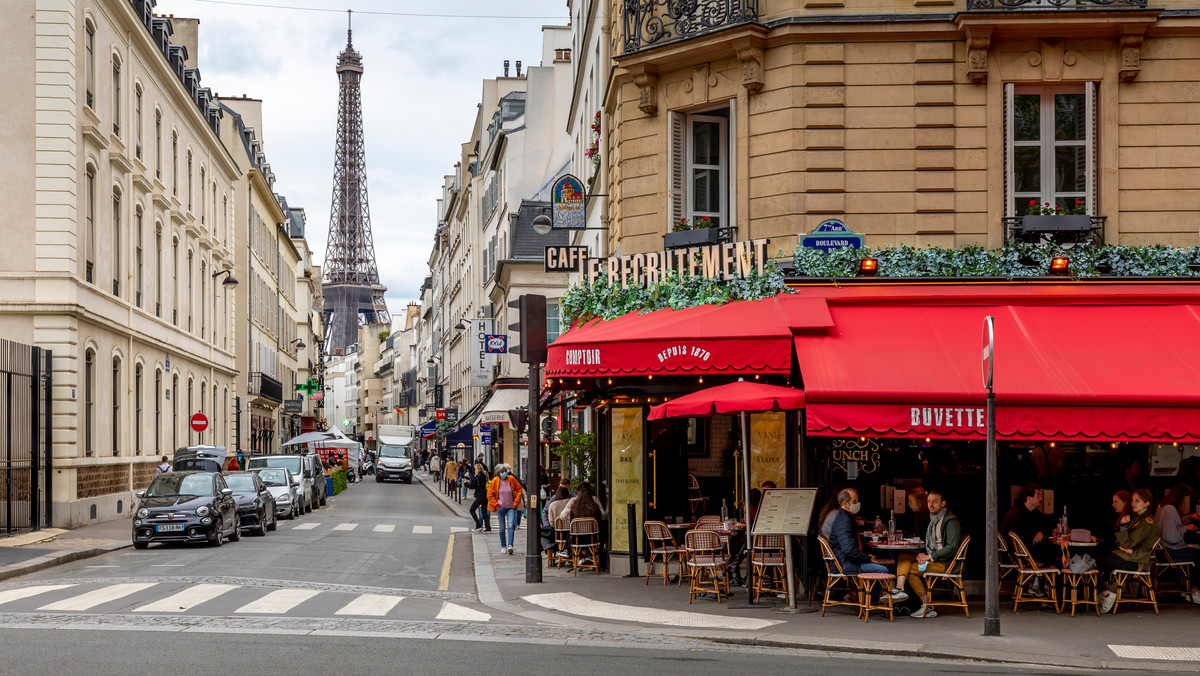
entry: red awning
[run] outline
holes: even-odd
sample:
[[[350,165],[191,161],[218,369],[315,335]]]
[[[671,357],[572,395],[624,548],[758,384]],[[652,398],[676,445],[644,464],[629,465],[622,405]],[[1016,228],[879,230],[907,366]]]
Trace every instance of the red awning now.
[[[1124,441],[1200,440],[1200,295],[1180,293],[1174,303],[1122,295],[1114,304],[1098,304],[1094,298],[1078,304],[1055,305],[1046,295],[1007,299],[1005,305],[977,297],[978,305],[963,305],[966,297],[933,301],[913,297],[874,303],[860,297],[830,301],[833,329],[796,331],[795,346],[806,394],[808,432],[819,435],[874,434],[984,439],[986,435],[981,359],[983,316],[995,316],[996,350],[994,384],[997,397],[997,427],[999,438]]]
[[[549,347],[545,374],[547,378],[651,374],[729,373],[787,374],[791,369],[791,327],[800,326],[808,328],[829,327],[833,324],[824,300],[781,294],[768,299],[697,307],[680,310],[662,310],[646,314],[632,313],[608,321],[594,320],[577,325],[554,341]]]
[[[795,410],[804,408],[804,391],[764,383],[740,381],[703,389],[651,407],[647,419],[652,420],[675,417],[709,417],[716,414],[756,413],[774,411]]]

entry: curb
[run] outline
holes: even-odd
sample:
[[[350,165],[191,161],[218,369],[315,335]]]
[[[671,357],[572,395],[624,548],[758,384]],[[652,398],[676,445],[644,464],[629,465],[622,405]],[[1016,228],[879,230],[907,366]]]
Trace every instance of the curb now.
[[[6,580],[23,575],[79,560],[89,558],[132,547],[132,542],[117,542],[112,544],[95,547],[69,549],[43,556],[38,557],[25,562],[0,568],[0,581]]]

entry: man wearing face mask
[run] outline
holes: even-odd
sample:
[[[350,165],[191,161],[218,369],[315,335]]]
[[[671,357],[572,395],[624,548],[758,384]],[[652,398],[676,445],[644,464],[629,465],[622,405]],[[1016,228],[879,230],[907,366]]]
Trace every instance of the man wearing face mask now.
[[[862,507],[856,490],[849,488],[841,491],[837,497],[840,507],[832,523],[829,542],[845,573],[849,574],[868,573],[888,573],[887,567],[876,562],[874,556],[864,553],[861,548],[855,530],[855,516]]]
[[[505,463],[496,466],[496,475],[489,483],[487,489],[488,510],[497,513],[499,525],[501,545],[501,553],[513,554],[513,549],[516,525],[516,516],[521,508],[522,491],[521,484],[511,472],[511,466]]]

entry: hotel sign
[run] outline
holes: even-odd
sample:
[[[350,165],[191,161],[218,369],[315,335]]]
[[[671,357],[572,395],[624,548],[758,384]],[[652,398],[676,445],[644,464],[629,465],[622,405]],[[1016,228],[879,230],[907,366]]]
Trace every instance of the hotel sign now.
[[[585,197],[585,192],[582,182],[572,175],[568,174],[557,180],[551,189],[552,199],[552,228],[557,229],[585,229],[585,215],[584,211]]]
[[[624,287],[652,285],[673,271],[682,276],[702,276],[709,279],[733,279],[744,278],[755,272],[762,274],[768,257],[767,250],[769,239],[763,238],[746,241],[715,244],[602,258],[589,258],[573,251],[577,247],[547,247],[545,253],[545,270],[581,272],[590,285],[603,274],[607,274],[609,280]]]

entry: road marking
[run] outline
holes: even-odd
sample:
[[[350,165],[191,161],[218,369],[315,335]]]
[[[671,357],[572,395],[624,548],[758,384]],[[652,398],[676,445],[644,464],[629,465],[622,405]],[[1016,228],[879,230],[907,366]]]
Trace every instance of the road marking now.
[[[229,591],[238,588],[238,585],[218,584],[199,584],[171,596],[134,609],[134,612],[184,612],[200,604],[213,599]]]
[[[414,526],[412,532],[414,534],[433,534],[432,526]]]
[[[243,606],[234,612],[238,613],[283,614],[321,592],[312,590],[302,590],[286,589],[272,592],[257,600]]]
[[[87,568],[115,568],[120,567],[117,565],[88,565]]]
[[[449,532],[454,533],[465,532],[469,529],[465,527],[451,527]]]
[[[1120,645],[1111,644],[1107,646],[1119,657],[1131,659],[1149,659],[1179,661],[1200,661],[1200,648],[1192,647],[1148,646]]]
[[[783,622],[750,618],[710,615],[703,613],[669,610],[616,604],[592,600],[571,592],[561,592],[524,596],[524,600],[556,611],[596,618],[696,628],[713,628],[758,630]]]
[[[316,522],[305,522],[297,525],[293,527],[293,530],[310,530],[318,527],[320,524]]]
[[[448,590],[450,572],[453,553],[453,544],[455,539],[455,535],[451,534],[448,541],[445,558],[441,574],[438,590],[443,591]]]
[[[26,598],[47,592],[70,587],[75,586],[74,584],[59,584],[57,585],[44,585],[34,586],[0,592],[0,604],[2,604]]]
[[[437,620],[460,621],[476,621],[485,622],[490,621],[490,614],[485,613],[448,602],[444,602],[441,610],[435,619]]]
[[[128,583],[111,585],[60,601],[43,606],[37,610],[81,611],[88,610],[96,606],[119,599],[151,587],[156,586],[157,583]]]
[[[391,533],[395,531],[396,526],[391,524],[380,524],[382,525],[377,525],[373,528],[373,532]]]
[[[401,601],[404,597],[374,594],[361,594],[359,597],[341,609],[335,612],[335,615],[375,616],[380,617],[384,616]]]
[[[334,526],[333,531],[352,531],[359,525],[356,523],[342,523]]]
[[[186,564],[152,564],[151,567],[185,567]]]

